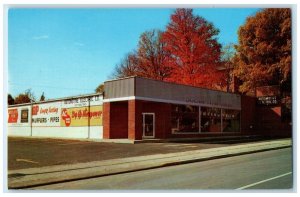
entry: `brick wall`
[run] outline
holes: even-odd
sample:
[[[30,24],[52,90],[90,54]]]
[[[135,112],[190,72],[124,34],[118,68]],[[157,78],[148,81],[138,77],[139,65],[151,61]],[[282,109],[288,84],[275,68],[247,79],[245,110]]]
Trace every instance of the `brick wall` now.
[[[111,103],[111,138],[113,139],[128,138],[128,103],[127,101],[124,101],[120,102],[115,102]]]
[[[110,127],[110,109],[111,103],[103,103],[103,138],[106,139],[110,139],[110,130],[111,132]]]
[[[155,138],[159,138],[162,139],[166,138],[170,135],[171,131],[171,104],[162,103],[156,102],[143,102],[142,109],[142,113],[155,113]]]
[[[142,101],[138,100],[129,100],[128,103],[128,139],[135,140],[141,140],[142,138],[142,116]]]
[[[118,102],[104,103],[103,108],[103,137],[105,139],[113,139],[128,138],[128,109],[128,104],[127,100],[122,102]]]
[[[256,112],[256,117],[257,127],[261,134],[269,136],[283,136],[290,137],[292,129],[288,122],[282,122],[281,115],[281,106],[277,105],[279,106],[258,106]]]
[[[255,121],[256,113],[256,97],[244,96],[245,95],[241,96],[241,133],[246,134],[256,134],[257,130],[256,119]]]

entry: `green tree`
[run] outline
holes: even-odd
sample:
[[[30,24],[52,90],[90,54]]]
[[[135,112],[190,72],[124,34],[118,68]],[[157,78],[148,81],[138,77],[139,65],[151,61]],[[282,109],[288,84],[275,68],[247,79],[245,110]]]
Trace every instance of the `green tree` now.
[[[45,101],[45,99],[44,92],[43,92],[40,98],[40,101]]]
[[[248,17],[245,24],[241,26],[238,32],[239,39],[239,43],[236,49],[237,53],[235,60],[237,65],[234,70],[234,74],[242,81],[242,85],[240,87],[240,91],[245,93],[253,91],[255,87],[270,85],[280,85],[284,91],[291,91],[291,44],[292,46],[291,37],[291,10],[287,8],[273,8],[271,9],[264,9],[258,12],[254,16]]]

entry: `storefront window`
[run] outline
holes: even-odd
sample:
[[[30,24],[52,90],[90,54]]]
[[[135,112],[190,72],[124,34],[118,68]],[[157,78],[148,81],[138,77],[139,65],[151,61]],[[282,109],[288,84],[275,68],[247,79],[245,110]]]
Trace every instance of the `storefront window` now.
[[[187,105],[172,105],[172,132],[199,132],[199,107],[195,106]]]
[[[222,119],[223,117],[222,126],[222,131],[225,132],[239,132],[240,130],[240,112],[239,110],[235,110],[223,109],[222,112]]]
[[[221,109],[217,108],[201,107],[201,132],[221,132]]]

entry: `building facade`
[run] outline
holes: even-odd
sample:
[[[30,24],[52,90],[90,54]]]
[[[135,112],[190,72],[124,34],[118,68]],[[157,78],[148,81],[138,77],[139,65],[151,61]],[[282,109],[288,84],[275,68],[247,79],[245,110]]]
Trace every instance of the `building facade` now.
[[[69,138],[80,138],[101,139],[103,135],[102,116],[103,116],[102,112],[103,98],[102,94],[91,94],[93,95],[88,95],[58,99],[34,103],[9,106],[8,111],[8,136],[20,136],[27,137],[31,136],[36,137],[46,137]]]
[[[149,79],[137,77],[130,77],[116,80],[108,81],[104,82],[104,94],[96,94],[77,97],[72,97],[37,103],[27,104],[16,106],[10,106],[8,110],[8,135],[29,136],[75,138],[110,139],[128,139],[132,140],[155,139],[219,136],[254,135],[261,133],[258,124],[257,109],[257,99],[252,97],[243,96],[236,94],[165,82]],[[283,135],[292,133],[290,128],[284,128],[289,131],[281,131]],[[259,115],[263,117],[264,113]]]

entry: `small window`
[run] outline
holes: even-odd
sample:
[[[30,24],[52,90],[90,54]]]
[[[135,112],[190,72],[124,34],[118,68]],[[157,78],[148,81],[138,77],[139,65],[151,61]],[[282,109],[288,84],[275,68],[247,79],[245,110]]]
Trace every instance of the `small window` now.
[[[28,123],[28,109],[24,109],[22,110],[21,111],[21,123]]]

